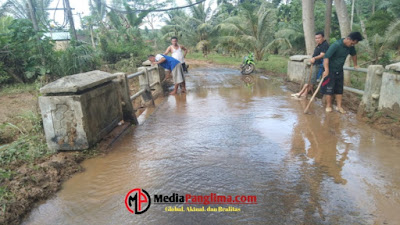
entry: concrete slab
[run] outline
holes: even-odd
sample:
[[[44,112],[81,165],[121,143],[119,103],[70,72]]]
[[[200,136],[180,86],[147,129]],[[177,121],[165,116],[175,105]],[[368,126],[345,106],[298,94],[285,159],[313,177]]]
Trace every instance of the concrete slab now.
[[[312,57],[308,55],[295,55],[288,58],[292,61],[297,61],[301,62],[305,60],[306,59],[308,59]]]
[[[114,128],[122,118],[122,113],[119,94],[117,90],[117,86],[113,81],[107,84],[96,88],[79,95],[61,96],[40,96],[39,101],[47,143],[49,148],[53,150],[81,150],[86,149],[92,146],[100,140]]]
[[[110,81],[117,77],[114,75],[103,71],[95,70],[97,71],[92,71],[64,77],[46,85],[40,89],[40,93],[47,95],[51,94],[54,95],[66,93],[77,93],[94,87]]]
[[[386,66],[385,69],[388,70],[392,70],[398,72],[400,72],[400,62],[392,64]]]

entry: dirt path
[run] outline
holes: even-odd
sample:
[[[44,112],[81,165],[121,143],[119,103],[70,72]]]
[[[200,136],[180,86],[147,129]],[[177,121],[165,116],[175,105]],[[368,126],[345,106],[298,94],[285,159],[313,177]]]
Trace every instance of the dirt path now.
[[[0,123],[9,122],[11,122],[9,118],[16,117],[14,116],[30,110],[33,111],[37,110],[37,96],[36,94],[28,93],[22,93],[18,94],[12,94],[0,96]]]

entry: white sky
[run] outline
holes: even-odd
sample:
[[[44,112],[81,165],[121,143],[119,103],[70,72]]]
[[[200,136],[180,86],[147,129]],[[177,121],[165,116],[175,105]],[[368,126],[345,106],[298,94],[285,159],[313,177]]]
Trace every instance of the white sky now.
[[[72,11],[74,19],[75,26],[78,30],[81,26],[80,23],[80,19],[78,13],[80,13],[81,17],[87,16],[90,15],[89,6],[89,1],[87,0],[70,0],[70,4],[71,8],[75,8],[76,9]],[[55,16],[55,21],[59,24],[63,24],[64,16],[64,12],[61,10],[57,10]],[[58,9],[63,7],[62,0],[54,0],[53,1],[50,6],[50,8],[55,8],[57,4],[58,1],[59,1]],[[187,5],[187,4],[186,0],[175,0],[176,4],[176,6],[183,6]],[[155,22],[155,28],[157,29],[163,26],[164,23],[161,20],[157,19],[159,20]],[[214,9],[216,8],[216,4],[214,0],[206,0],[206,6],[208,6],[208,4],[212,3]],[[54,11],[49,11],[50,15],[50,19],[54,19]],[[7,0],[0,0],[0,5],[4,4]],[[147,25],[148,28],[151,29],[148,25],[149,24],[144,24],[140,27],[144,28]],[[159,18],[161,17],[156,17]]]

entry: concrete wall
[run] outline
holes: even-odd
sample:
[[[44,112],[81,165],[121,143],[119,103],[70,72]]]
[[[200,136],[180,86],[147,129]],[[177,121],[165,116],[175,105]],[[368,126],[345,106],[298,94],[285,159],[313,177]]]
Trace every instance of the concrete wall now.
[[[90,72],[64,77],[41,88],[41,93],[44,95],[39,97],[39,101],[47,143],[49,148],[53,150],[81,150],[86,149],[92,146],[111,131],[123,118],[120,93],[118,85],[112,81],[117,76],[99,71],[94,71]]]
[[[309,64],[310,66],[310,61],[309,61],[311,57],[306,55],[296,55],[290,57],[288,63],[288,72],[287,72],[289,80],[293,82],[299,83],[303,83],[305,79],[306,76],[310,73],[310,69]]]
[[[78,95],[62,96],[39,96],[39,104],[41,109],[48,147],[54,150],[79,150],[86,149],[93,145],[112,130],[122,118],[122,112],[116,85],[112,81],[100,87]]]
[[[384,72],[382,78],[382,87],[380,93],[379,106],[379,110],[386,109],[390,110],[396,113],[400,114],[400,63],[395,63],[397,64],[393,64],[386,66],[386,68],[387,72]]]
[[[130,97],[127,75],[123,73],[110,74],[102,71],[93,71],[64,77],[53,82],[41,88],[40,92],[44,95],[39,97],[39,104],[41,111],[48,147],[53,150],[81,150],[89,148],[98,142],[116,127],[121,120],[129,121],[134,124],[138,124]],[[150,101],[154,104],[152,93],[162,93],[162,87],[161,83],[164,73],[157,68],[141,67],[138,71],[145,71],[145,75],[139,77],[140,87],[146,90],[141,96],[146,102]]]
[[[372,65],[368,67],[368,70],[367,75],[364,92],[360,106],[358,110],[360,112],[365,112],[369,113],[374,112],[378,109],[379,102],[382,83],[382,80],[383,66],[379,65]]]

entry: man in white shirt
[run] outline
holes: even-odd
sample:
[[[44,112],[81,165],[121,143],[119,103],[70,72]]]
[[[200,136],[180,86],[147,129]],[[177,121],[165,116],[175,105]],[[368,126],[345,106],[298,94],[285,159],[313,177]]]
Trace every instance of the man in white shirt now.
[[[178,38],[176,37],[172,37],[171,40],[171,44],[173,44],[169,46],[164,53],[164,55],[169,55],[167,54],[171,53],[171,56],[181,62],[182,68],[184,72],[188,72],[187,67],[184,60],[188,52],[188,49],[183,46],[178,44]],[[186,87],[185,80],[181,85],[182,92],[186,92]]]

